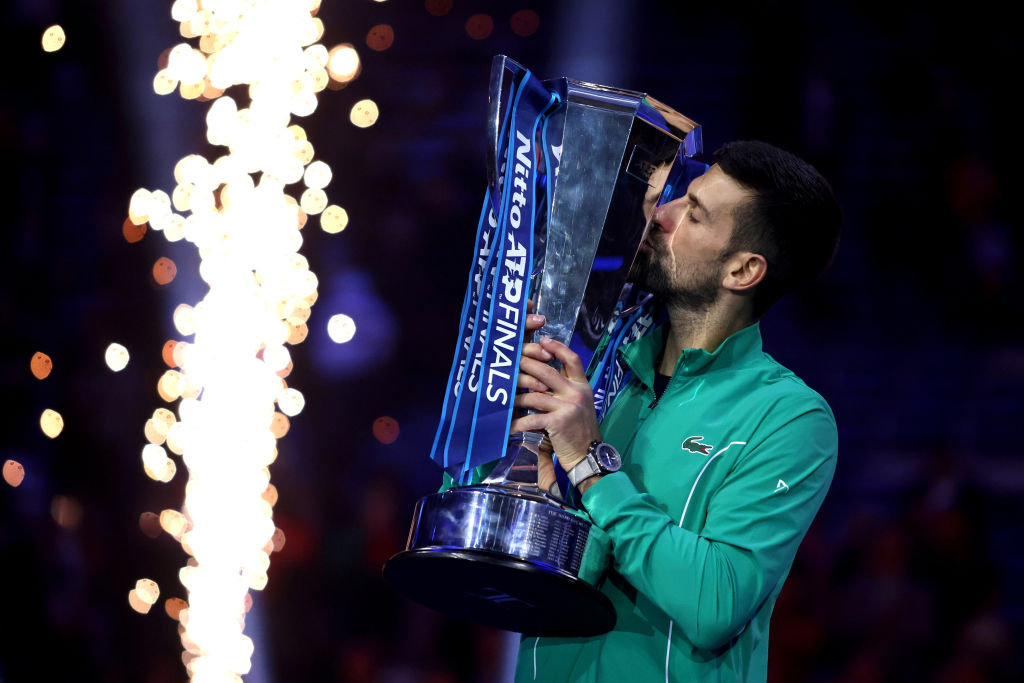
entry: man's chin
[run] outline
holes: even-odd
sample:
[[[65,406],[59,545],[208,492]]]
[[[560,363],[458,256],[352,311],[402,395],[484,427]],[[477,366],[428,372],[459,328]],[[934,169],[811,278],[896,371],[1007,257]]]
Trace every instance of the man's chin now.
[[[627,277],[627,281],[633,284],[642,290],[656,295],[663,293],[666,288],[666,278],[653,259],[653,252],[647,251],[638,253]]]
[[[646,286],[651,268],[651,251],[642,249],[636,255],[629,271],[626,281],[646,290]]]

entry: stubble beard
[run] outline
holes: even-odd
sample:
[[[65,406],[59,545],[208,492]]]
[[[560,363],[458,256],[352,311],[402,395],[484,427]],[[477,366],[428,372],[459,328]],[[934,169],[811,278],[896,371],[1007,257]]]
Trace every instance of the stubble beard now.
[[[719,275],[717,267],[721,261],[700,266],[699,272],[688,272],[687,282],[674,282],[670,272],[653,249],[642,250],[637,254],[628,277],[628,281],[634,283],[641,289],[658,297],[670,308],[676,308],[693,311],[706,311],[718,298],[720,289],[718,279]]]

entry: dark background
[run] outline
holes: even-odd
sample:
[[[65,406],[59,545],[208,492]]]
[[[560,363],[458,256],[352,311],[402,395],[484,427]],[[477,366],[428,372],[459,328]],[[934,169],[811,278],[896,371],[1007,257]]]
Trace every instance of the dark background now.
[[[296,367],[289,380],[307,399],[270,470],[280,495],[274,518],[287,537],[246,625],[258,648],[250,681],[491,681],[500,678],[502,634],[449,621],[394,596],[379,578],[380,565],[403,544],[413,500],[437,487],[440,472],[426,459],[450,362],[475,222],[485,184],[483,146],[488,71],[493,54],[508,53],[545,78],[563,75],[647,92],[703,124],[707,151],[730,139],[760,137],[814,162],[833,181],[846,215],[839,259],[815,291],[779,304],[763,323],[766,350],[823,394],[836,411],[841,443],[836,479],[777,605],[771,628],[771,681],[1016,681],[1023,675],[1024,459],[1017,431],[1024,415],[1018,116],[1021,51],[1016,25],[992,3],[758,3],[433,1],[401,0],[324,0],[325,46],[351,41],[364,59],[361,76],[344,90],[323,92],[317,112],[301,123],[335,176],[327,194],[351,215],[347,231],[329,236],[311,219],[302,250],[321,283],[306,342],[292,349]],[[0,681],[183,681],[176,624],[163,613],[162,599],[185,594],[176,577],[187,556],[167,534],[150,539],[138,528],[139,513],[180,507],[186,472],[164,485],[141,470],[142,424],[162,402],[155,393],[174,306],[202,298],[193,249],[152,232],[134,245],[120,231],[135,187],[173,189],[172,165],[189,152],[209,153],[201,128],[207,105],[151,92],[159,53],[181,41],[166,2],[10,0],[3,5],[0,141],[3,150],[0,372],[4,387],[0,460],[16,459],[27,473],[19,488],[0,483]],[[147,616],[132,612],[125,597],[140,576],[158,581],[162,600]],[[355,318],[358,335],[345,346],[329,342],[325,321],[339,311]],[[347,123],[350,106],[366,96],[380,104],[380,120],[368,130]],[[111,340],[124,344],[133,356],[127,370],[113,375],[102,360]],[[150,267],[162,255],[176,260],[180,275],[169,287],[154,284]],[[45,407],[60,411],[67,426],[54,441],[42,435],[37,420]],[[53,22],[65,27],[68,45],[51,55],[40,50],[40,35]],[[379,53],[365,47],[371,26],[392,25],[395,45]],[[396,419],[401,435],[390,445],[375,440],[371,426],[381,415]],[[29,373],[29,359],[39,350],[52,356],[55,371],[41,382]],[[490,15],[494,29],[482,40],[468,36],[467,21],[478,12]],[[513,32],[511,17],[526,8],[540,17],[534,31]]]

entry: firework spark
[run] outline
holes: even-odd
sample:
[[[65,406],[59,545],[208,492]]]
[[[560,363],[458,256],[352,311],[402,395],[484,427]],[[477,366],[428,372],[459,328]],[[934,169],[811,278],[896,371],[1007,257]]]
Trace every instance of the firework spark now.
[[[171,481],[177,469],[171,455],[179,455],[189,474],[183,509],[161,511],[158,526],[179,541],[191,558],[178,574],[189,599],[168,601],[166,611],[179,621],[186,668],[193,682],[236,681],[249,670],[255,643],[244,634],[245,614],[252,601],[249,591],[265,587],[271,553],[283,546],[283,536],[271,520],[277,496],[268,467],[277,456],[276,443],[305,404],[303,394],[282,381],[293,365],[288,347],[304,340],[319,281],[299,252],[306,217],[319,214],[326,232],[339,232],[348,221],[344,209],[328,203],[325,189],[333,177],[329,165],[318,160],[304,130],[291,119],[313,114],[319,93],[332,83],[357,77],[360,57],[350,45],[331,52],[317,41],[324,35],[315,0],[175,0],[170,11],[184,37],[198,42],[175,45],[153,81],[154,92],[211,102],[206,115],[208,143],[226,151],[215,159],[192,153],[177,162],[173,192],[141,189],[133,193],[123,230],[129,242],[141,238],[147,225],[171,241],[185,240],[199,249],[199,275],[209,288],[201,302],[178,305],[172,318],[177,331],[191,341],[168,340],[161,354],[169,368],[158,381],[157,392],[168,403],[179,401],[176,416],[166,408],[157,409],[144,427],[143,470],[156,481]],[[142,579],[129,598],[134,610],[148,611],[160,592]],[[153,271],[156,282],[166,284],[177,274],[173,261],[161,257]]]

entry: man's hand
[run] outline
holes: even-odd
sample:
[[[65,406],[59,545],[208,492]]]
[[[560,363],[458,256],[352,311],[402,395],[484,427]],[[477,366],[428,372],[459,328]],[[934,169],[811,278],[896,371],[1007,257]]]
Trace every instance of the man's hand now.
[[[567,471],[583,459],[591,442],[601,438],[593,405],[592,390],[586,377],[582,362],[578,355],[560,342],[546,338],[539,343],[524,344],[517,387],[531,391],[516,395],[515,404],[517,408],[538,411],[515,419],[511,424],[511,431],[546,431],[561,466]],[[561,374],[545,362],[554,357],[562,362],[563,370]],[[535,316],[529,316],[527,323],[527,330],[536,325]],[[541,317],[540,324],[532,329],[538,329],[544,323]]]

